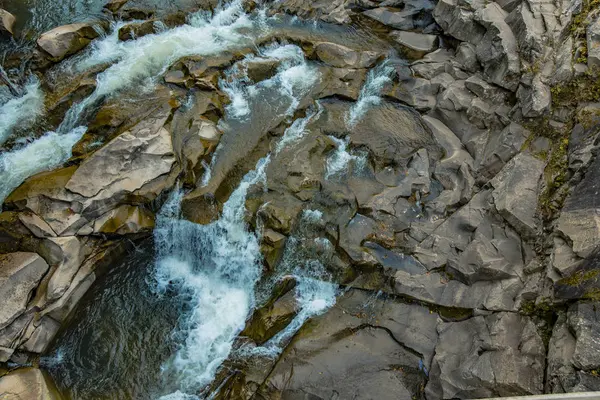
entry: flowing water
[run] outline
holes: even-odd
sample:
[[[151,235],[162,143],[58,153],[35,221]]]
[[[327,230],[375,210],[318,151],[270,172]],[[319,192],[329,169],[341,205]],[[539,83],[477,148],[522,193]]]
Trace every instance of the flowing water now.
[[[42,366],[50,372],[63,392],[72,399],[201,399],[224,361],[231,356],[277,356],[308,319],[325,311],[333,305],[339,292],[325,265],[334,252],[334,245],[324,238],[320,210],[305,210],[298,228],[287,242],[283,257],[272,277],[263,277],[263,260],[260,252],[261,230],[251,231],[245,220],[246,195],[252,187],[267,187],[266,167],[279,152],[303,139],[309,123],[319,119],[324,107],[309,97],[321,78],[313,61],[307,60],[301,48],[276,37],[306,37],[350,43],[371,44],[375,38],[360,34],[350,27],[329,27],[277,17],[267,17],[264,8],[248,15],[239,0],[234,0],[212,12],[191,13],[185,25],[126,42],[118,41],[118,29],[124,22],[117,22],[85,51],[64,65],[77,73],[110,63],[97,77],[96,91],[69,110],[57,130],[19,142],[10,150],[0,154],[0,202],[28,176],[63,164],[71,155],[71,147],[85,134],[87,119],[98,103],[131,87],[150,92],[172,63],[187,55],[211,57],[227,51],[252,48],[255,52],[236,62],[219,82],[220,89],[231,99],[219,124],[224,134],[203,179],[203,184],[218,186],[229,169],[240,160],[240,149],[254,148],[267,132],[284,122],[288,127],[268,155],[246,174],[225,203],[220,218],[207,225],[194,224],[180,217],[183,190],[175,189],[158,214],[152,243],[145,243],[95,284],[78,308],[68,329],[61,333],[53,349],[42,360]],[[274,283],[291,275],[296,281],[295,293],[299,311],[289,325],[260,347],[234,349],[234,341],[257,305],[264,302]],[[7,8],[28,7],[20,25],[39,32],[49,27],[94,16],[102,9],[98,0],[63,2],[32,1],[28,2],[9,2]],[[20,98],[1,98],[0,116],[7,115],[0,124],[0,140],[9,140],[16,126],[24,128],[43,117],[43,96],[36,81],[31,79]],[[346,117],[348,127],[356,123],[372,104],[377,104],[382,87],[391,80],[393,69],[385,62],[371,71],[357,101]],[[337,147],[328,155],[326,176],[330,179],[340,178],[349,169],[360,169],[366,158],[349,150],[347,139],[331,137]],[[256,62],[275,62],[277,66],[273,76],[255,83],[248,75],[248,64]],[[297,110],[305,108],[304,117],[293,119]]]

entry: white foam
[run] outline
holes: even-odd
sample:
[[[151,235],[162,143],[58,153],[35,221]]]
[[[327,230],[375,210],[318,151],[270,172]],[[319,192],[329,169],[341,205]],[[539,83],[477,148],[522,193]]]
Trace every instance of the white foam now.
[[[13,129],[18,125],[22,128],[25,128],[32,124],[37,118],[43,114],[44,110],[44,96],[37,78],[32,77],[24,88],[24,93],[21,97],[11,98],[4,102],[0,107],[0,146],[10,137]]]
[[[62,164],[71,157],[71,148],[78,141],[86,131],[86,127],[79,127],[65,134],[61,134],[54,132],[49,132],[25,146],[6,153],[0,154],[0,202],[3,202],[6,197],[28,177],[37,173],[54,168]]]
[[[329,179],[335,176],[344,175],[349,169],[351,162],[357,160],[358,157],[349,153],[347,149],[348,145],[348,138],[344,139],[340,139],[333,136],[329,136],[334,142],[336,146],[335,150],[329,155],[327,160],[325,178]]]
[[[283,136],[276,146],[276,153],[300,140],[304,135],[306,131],[306,128],[309,122],[315,119],[318,119],[322,112],[323,108],[321,104],[317,100],[317,108],[313,107],[309,108],[307,112],[305,117],[297,119],[293,122],[291,126],[286,129]]]
[[[246,195],[249,187],[263,181],[269,157],[259,161],[255,170],[248,173],[226,203],[220,219],[208,225],[198,225],[179,218],[182,193],[176,192],[163,208],[158,217],[154,235],[157,248],[156,274],[157,290],[164,293],[169,287],[174,287],[185,302],[189,311],[182,316],[182,322],[175,334],[181,344],[174,356],[164,367],[164,372],[176,381],[179,391],[162,398],[169,399],[189,398],[187,393],[195,393],[213,380],[217,369],[230,353],[234,339],[243,328],[247,317],[254,305],[254,287],[262,270],[259,242],[256,236],[248,231],[244,219]]]
[[[352,106],[346,116],[346,122],[347,126],[351,127],[355,126],[366,113],[371,106],[379,104],[381,101],[381,92],[385,85],[392,82],[395,71],[394,67],[386,60],[369,71],[365,83],[361,89],[358,100]]]

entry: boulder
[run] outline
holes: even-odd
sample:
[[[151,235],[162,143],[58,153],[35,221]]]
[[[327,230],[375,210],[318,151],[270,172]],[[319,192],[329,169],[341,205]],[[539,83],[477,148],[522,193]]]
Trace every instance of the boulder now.
[[[129,0],[109,0],[104,6],[105,9],[113,13],[115,13],[126,4]]]
[[[338,24],[347,24],[351,23],[351,17],[350,2],[346,0],[320,1],[306,0],[283,0],[271,5],[270,9],[273,13],[282,12],[288,14],[295,15],[303,19],[310,20],[320,20],[326,22]]]
[[[587,36],[588,66],[591,68],[600,68],[600,16],[598,16],[593,22],[588,25],[587,30]]]
[[[505,21],[506,16],[506,12],[502,10],[498,4],[491,2],[485,8],[479,9],[476,14],[476,18],[479,23],[487,28],[485,34],[478,42],[469,41],[476,44],[476,51],[478,59],[483,67],[486,78],[492,82],[504,88],[514,91],[518,88],[520,77],[520,60],[517,45],[517,41],[511,29]]]
[[[31,232],[35,236],[39,238],[54,237],[57,235],[48,224],[41,218],[37,214],[29,212],[23,212],[19,214],[19,219]]]
[[[104,214],[94,221],[93,228],[93,234],[124,235],[138,233],[146,233],[151,232],[154,227],[154,214],[145,208],[124,204]]]
[[[156,33],[158,20],[149,20],[147,21],[130,23],[125,25],[120,28],[118,34],[119,40],[123,41],[134,40],[147,35]]]
[[[539,74],[531,81],[531,85],[520,85],[517,91],[517,96],[521,105],[521,110],[524,117],[530,118],[539,117],[545,114],[550,110],[551,102],[551,92],[549,87],[541,81]]]
[[[586,258],[596,251],[600,243],[600,209],[597,204],[597,193],[600,189],[600,182],[596,178],[600,172],[600,158],[596,157],[589,167],[583,180],[573,189],[572,193],[567,199],[557,223],[558,230],[564,234],[572,243],[573,250],[579,257]]]
[[[55,300],[62,296],[68,289],[72,279],[77,272],[83,261],[84,255],[84,250],[78,238],[74,236],[69,236],[65,237],[48,238],[41,245],[40,253],[52,267],[56,268],[50,279],[47,290],[47,299],[51,301]]]
[[[16,19],[14,15],[5,10],[0,8],[0,35],[5,35],[7,34],[12,36],[14,33],[14,26]]]
[[[500,132],[496,131],[491,132],[486,144],[484,152],[478,167],[478,171],[486,180],[494,177],[504,166],[507,162],[519,152],[531,133],[518,124],[512,122]]]
[[[365,11],[362,14],[392,28],[396,29],[409,31],[423,28],[430,25],[434,22],[431,12],[434,6],[433,2],[427,1],[401,1],[402,9],[393,6],[391,7],[384,6]],[[381,5],[386,5],[382,3]]]
[[[29,325],[28,330],[25,335],[25,339],[20,347],[20,349],[33,353],[41,354],[45,352],[52,341],[60,329],[61,324],[46,315],[39,320],[35,320]]]
[[[45,373],[36,368],[22,368],[13,371],[4,376],[0,377],[0,393],[5,400],[22,400],[26,399],[35,400],[61,400],[62,398],[52,383],[50,378],[46,377]]]
[[[404,47],[409,49],[418,58],[437,49],[438,43],[438,39],[437,35],[417,33],[415,32],[395,31],[390,34],[391,38]]]
[[[427,397],[433,399],[499,397],[541,394],[543,390],[545,359],[545,346],[536,326],[530,318],[514,313],[498,313],[487,316],[479,316],[460,322],[439,322],[438,327],[439,337],[428,383],[425,390]]]
[[[433,11],[433,15],[436,21],[441,27],[445,33],[463,41],[476,45],[482,40],[486,30],[480,23],[475,20],[475,12],[480,5],[478,1],[450,0],[440,0]]]
[[[600,332],[600,304],[597,302],[580,302],[572,305],[569,309],[567,314],[567,318],[570,330],[574,333],[575,339],[575,347],[572,356],[572,363],[575,368],[582,370],[595,370],[600,368],[600,344],[598,340],[598,336]]]
[[[0,309],[0,329],[4,328],[25,311],[28,302],[32,292],[37,286],[44,275],[48,270],[49,266],[38,254],[34,253],[19,252],[0,255],[0,298],[3,299],[3,305]]]
[[[170,113],[163,108],[151,118],[145,120],[117,137],[86,159],[73,174],[66,185],[66,189],[71,192],[87,198],[83,212],[97,216],[112,209],[123,196],[135,194],[153,200],[162,190],[162,185],[155,186],[160,177],[166,176],[170,173],[176,161],[173,151],[171,135],[163,126]]]
[[[380,54],[374,51],[358,51],[338,44],[326,42],[322,42],[315,45],[315,52],[318,58],[323,62],[328,65],[339,68],[370,68],[375,64],[380,56]]]
[[[545,167],[544,162],[527,153],[520,153],[510,161],[506,165],[491,182],[494,189],[492,194],[496,209],[524,238],[533,238],[537,230],[536,215],[539,191],[539,182]]]
[[[77,23],[75,24],[60,26],[42,34],[37,41],[38,46],[47,53],[48,53],[53,61],[59,61],[66,57],[79,51],[88,45],[91,41],[100,35],[94,28],[94,23]]]
[[[438,315],[418,305],[403,304],[392,299],[386,300],[375,297],[369,298],[369,294],[358,290],[350,290],[339,299],[337,304],[323,315],[315,317],[299,331],[294,340],[286,349],[267,378],[262,393],[265,398],[331,398],[335,396],[342,398],[410,399],[418,393],[420,384],[425,383],[425,372],[431,358],[436,340],[435,326]]]

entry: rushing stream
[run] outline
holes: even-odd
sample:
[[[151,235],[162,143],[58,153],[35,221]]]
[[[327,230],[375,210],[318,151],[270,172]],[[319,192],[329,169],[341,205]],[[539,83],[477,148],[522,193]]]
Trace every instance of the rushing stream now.
[[[196,224],[181,218],[181,201],[186,192],[175,189],[158,214],[152,244],[145,243],[109,272],[86,297],[74,316],[72,326],[58,337],[55,347],[42,360],[42,366],[50,372],[63,392],[73,399],[157,398],[166,399],[198,399],[212,381],[223,362],[232,355],[235,340],[254,309],[276,282],[292,276],[296,282],[295,293],[299,310],[288,326],[260,347],[236,349],[235,357],[258,355],[269,357],[279,354],[306,320],[325,311],[334,304],[339,290],[318,258],[302,250],[309,241],[322,255],[334,252],[332,243],[310,233],[321,228],[321,213],[316,210],[305,210],[298,231],[289,240],[277,271],[262,283],[263,262],[260,250],[261,232],[250,229],[245,220],[246,195],[252,186],[266,187],[266,170],[272,156],[301,140],[310,122],[318,119],[323,111],[321,103],[310,99],[310,94],[321,78],[314,62],[307,60],[302,49],[296,45],[272,40],[279,29],[319,36],[343,37],[347,40],[366,40],[351,30],[329,29],[267,17],[263,9],[247,15],[240,0],[235,0],[213,13],[199,12],[191,15],[185,25],[125,42],[118,39],[119,22],[81,54],[65,62],[64,73],[81,72],[106,64],[111,64],[97,75],[94,93],[72,106],[56,130],[16,143],[13,148],[0,154],[0,201],[30,175],[62,165],[71,155],[71,148],[85,133],[87,120],[99,102],[132,87],[151,92],[158,80],[176,60],[189,55],[212,57],[223,52],[251,46],[256,51],[233,65],[219,82],[219,88],[231,99],[219,124],[224,134],[201,183],[219,186],[224,177],[218,173],[240,160],[234,156],[236,149],[256,146],[261,134],[284,122],[288,126],[269,154],[247,173],[225,203],[219,218],[208,225]],[[0,108],[0,142],[14,137],[17,124],[22,130],[43,116],[43,98],[38,81],[31,78],[21,97],[3,99]],[[346,117],[348,125],[355,124],[372,104],[377,104],[382,86],[389,81],[394,69],[384,62],[370,72],[359,98]],[[331,137],[335,147],[327,161],[326,177],[331,179],[349,169],[350,162],[356,171],[365,160],[363,156],[349,152],[347,140]],[[40,2],[48,14],[43,21],[38,8],[27,8],[35,17],[28,22],[30,29],[38,30],[69,21],[59,8]],[[247,75],[246,64],[257,61],[276,60],[278,66],[272,77],[255,83]],[[70,13],[74,20],[80,19],[85,4],[76,2]],[[98,11],[98,2],[91,1],[88,17]],[[301,105],[306,109],[304,116],[293,119]]]

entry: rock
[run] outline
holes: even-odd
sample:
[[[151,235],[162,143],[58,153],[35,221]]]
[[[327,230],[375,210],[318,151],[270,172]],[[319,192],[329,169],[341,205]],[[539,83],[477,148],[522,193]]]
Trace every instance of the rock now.
[[[538,74],[533,80],[531,86],[520,85],[517,91],[517,96],[520,102],[523,116],[529,118],[539,117],[545,114],[549,111],[551,103],[551,95],[550,88],[542,82]]]
[[[125,235],[137,233],[151,232],[154,227],[154,216],[150,211],[145,208],[128,205],[122,205],[103,215],[94,221],[93,230],[94,234]]]
[[[572,391],[576,381],[576,372],[572,364],[573,356],[575,350],[576,340],[568,327],[566,313],[561,312],[553,328],[548,347],[547,366],[547,379],[545,391],[549,393],[563,393]]]
[[[31,232],[35,236],[39,238],[54,237],[57,235],[48,224],[36,214],[29,212],[23,212],[19,214],[19,219]]]
[[[546,30],[545,23],[551,24],[552,17],[547,16],[547,14],[542,15],[536,12],[537,4],[532,6],[525,3],[521,3],[505,18],[506,22],[516,36],[521,56],[526,59],[532,62],[543,56],[546,34]],[[543,12],[550,14],[548,7],[546,6]],[[535,18],[537,13],[540,18]]]
[[[354,100],[357,100],[360,94],[360,91],[365,81],[367,73],[365,69],[346,69],[323,66],[319,68],[321,74],[321,78],[317,86],[319,90],[315,97],[319,98],[335,96],[335,95]]]
[[[185,86],[185,84],[187,80],[187,78],[184,72],[180,70],[170,70],[165,76],[165,82],[168,83]]]
[[[600,68],[600,16],[587,26],[587,32],[588,68]]]
[[[249,336],[257,345],[261,345],[285,328],[292,320],[299,310],[299,306],[294,288],[295,284],[294,280],[281,282],[278,288],[275,288],[276,296],[269,301],[266,305],[256,310],[250,320],[246,327],[240,334],[240,336]]]
[[[351,12],[348,0],[336,0],[324,2],[315,2],[311,0],[285,0],[273,4],[269,9],[274,13],[281,12],[297,16],[306,20],[320,20],[331,23],[340,24],[347,24],[351,23]]]
[[[419,58],[425,54],[434,51],[438,45],[438,35],[424,34],[413,32],[399,31],[395,31],[389,34],[396,42],[414,52],[417,58]]]
[[[489,102],[494,103],[503,103],[507,101],[508,95],[506,91],[494,85],[490,84],[482,79],[478,75],[474,75],[465,80],[465,87],[479,97]]]
[[[536,234],[537,228],[536,217],[539,189],[539,182],[545,166],[544,162],[527,153],[520,153],[510,161],[506,165],[491,182],[494,189],[492,194],[496,209],[524,238],[533,238]]]
[[[380,56],[379,53],[372,51],[357,51],[344,46],[333,43],[326,42],[322,42],[315,45],[315,52],[318,58],[323,62],[328,65],[339,68],[370,68],[375,64]]]
[[[432,109],[436,106],[436,96],[440,87],[433,84],[429,80],[420,78],[412,78],[399,83],[390,94],[390,96],[395,98],[410,106],[422,112],[426,112]]]
[[[62,398],[54,386],[50,378],[46,377],[45,373],[36,368],[22,368],[13,371],[4,376],[0,377],[0,392],[5,400],[22,400],[26,399],[37,400],[61,400]]]
[[[63,295],[68,289],[72,279],[77,272],[83,261],[84,256],[83,252],[83,248],[78,238],[73,236],[68,237],[49,238],[44,241],[40,252],[51,266],[56,267],[55,271],[52,275],[48,284],[47,295],[47,299],[51,301],[57,299]]]
[[[16,21],[16,17],[7,11],[0,8],[0,35],[5,35],[7,34],[11,36],[14,35],[14,25]]]
[[[439,322],[438,327],[439,337],[428,383],[425,390],[427,398],[477,398],[526,395],[543,393],[545,358],[545,347],[534,323],[529,318],[513,313],[497,313],[485,317],[479,316],[460,322]]]
[[[574,334],[576,339],[574,351],[572,355],[572,363],[575,368],[585,370],[594,370],[600,368],[600,344],[598,340],[598,332],[600,332],[600,304],[596,302],[590,303],[584,303],[580,302],[572,305],[569,309],[567,315],[568,322],[570,329]]]
[[[567,199],[557,223],[558,230],[568,237],[572,243],[573,251],[580,257],[585,258],[589,256],[597,249],[600,244],[600,211],[597,205],[597,193],[600,189],[600,183],[596,178],[600,172],[600,158],[596,157],[589,167],[585,176],[581,182],[573,189],[572,193]]]
[[[375,298],[368,302],[369,294],[356,290],[351,290],[340,298],[335,306],[323,315],[316,317],[299,331],[294,340],[286,349],[266,380],[262,395],[266,398],[306,398],[331,398],[336,395],[343,398],[411,399],[419,390],[419,385],[424,383],[424,374],[418,370],[428,365],[436,339],[435,326],[437,316],[421,306],[403,304],[392,299],[386,300]]]
[[[456,51],[456,61],[462,65],[464,69],[472,73],[480,70],[480,66],[478,60],[477,61],[476,49],[474,45],[467,42],[461,42]]]
[[[126,4],[129,0],[109,0],[103,7],[113,13],[115,13]]]
[[[141,37],[151,34],[157,33],[156,26],[159,20],[147,20],[149,21],[130,23],[125,25],[120,28],[118,34],[119,40],[123,41],[134,40]]]
[[[20,348],[26,351],[39,354],[44,353],[60,329],[60,324],[49,317],[45,316],[29,325],[28,332],[25,336],[29,338],[22,344]]]
[[[372,9],[363,12],[364,15],[381,23],[395,29],[412,31],[412,30],[426,27],[434,22],[430,13],[434,6],[432,2],[426,1],[421,2],[417,1],[401,1],[402,10],[400,10],[394,6],[390,7],[384,6],[385,4],[381,3],[382,7]]]
[[[478,168],[479,173],[487,179],[493,178],[504,166],[509,160],[519,152],[530,134],[529,131],[525,130],[522,126],[515,123],[511,123],[500,132],[491,132]]]
[[[440,0],[434,10],[433,15],[436,21],[442,28],[445,33],[463,41],[476,45],[481,41],[485,33],[485,28],[475,21],[475,14],[477,3],[476,1],[470,2],[455,0]]]
[[[50,266],[38,255],[34,253],[19,252],[0,255],[0,296],[3,300],[3,305],[0,309],[0,329],[5,327],[25,311],[28,302],[32,293]]]
[[[163,126],[169,114],[164,109],[156,115],[144,121],[117,137],[86,159],[73,174],[66,185],[66,189],[89,199],[83,212],[100,214],[113,208],[123,195],[135,193],[141,196],[148,196],[150,200],[156,197],[162,190],[161,185],[155,188],[152,185],[164,175],[168,175],[175,164],[176,159],[173,153],[173,148],[170,134]]]
[[[511,91],[515,91],[518,86],[520,78],[520,60],[517,47],[517,42],[512,31],[505,21],[506,13],[502,10],[498,4],[491,2],[486,7],[477,11],[476,16],[477,21],[486,27],[487,31],[481,40],[475,43],[469,40],[472,43],[476,44],[476,51],[478,59],[483,67],[486,78],[492,82]]]
[[[100,35],[94,28],[92,23],[78,23],[75,24],[60,26],[42,34],[37,41],[38,46],[43,50],[50,55],[53,61],[59,61],[66,57],[79,51],[88,45],[91,41]]]

